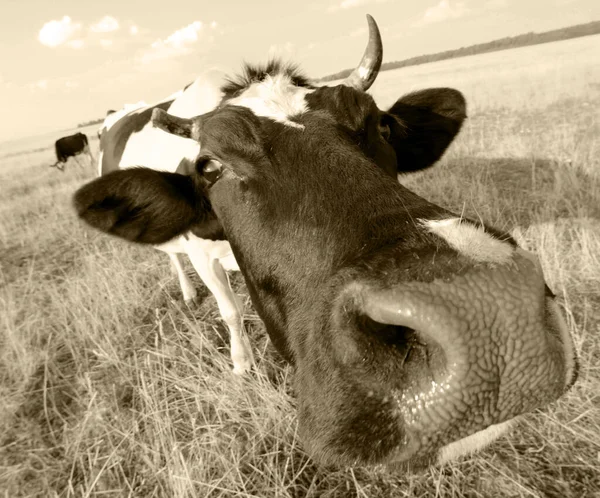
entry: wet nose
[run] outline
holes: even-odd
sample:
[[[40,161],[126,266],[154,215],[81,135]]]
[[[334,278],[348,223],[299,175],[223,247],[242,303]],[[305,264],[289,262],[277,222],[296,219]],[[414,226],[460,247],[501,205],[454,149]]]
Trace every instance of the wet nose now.
[[[395,395],[398,410],[416,441],[416,446],[439,446],[468,436],[476,432],[547,404],[560,396],[570,384],[574,375],[573,346],[564,321],[553,298],[546,296],[546,288],[540,265],[535,259],[518,252],[509,264],[490,266],[482,265],[457,276],[428,283],[412,282],[381,290],[364,289],[356,300],[361,311],[373,321],[414,331],[425,344],[440,351],[443,360],[437,363],[427,379],[422,379],[398,391]]]

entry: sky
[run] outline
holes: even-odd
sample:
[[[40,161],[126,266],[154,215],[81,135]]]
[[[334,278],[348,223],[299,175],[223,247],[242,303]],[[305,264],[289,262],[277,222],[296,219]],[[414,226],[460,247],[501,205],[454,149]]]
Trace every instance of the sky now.
[[[539,32],[600,19],[600,0],[590,0],[266,0],[170,0],[166,1],[106,0],[0,0],[0,112],[0,142],[31,135],[72,127],[82,122],[103,117],[108,109],[118,109],[127,103],[156,101],[176,92],[208,68],[217,67],[236,74],[243,61],[261,63],[274,56],[297,62],[310,77],[320,77],[357,65],[367,41],[366,12],[374,17],[381,30],[384,47],[384,62],[456,48],[532,31]]]

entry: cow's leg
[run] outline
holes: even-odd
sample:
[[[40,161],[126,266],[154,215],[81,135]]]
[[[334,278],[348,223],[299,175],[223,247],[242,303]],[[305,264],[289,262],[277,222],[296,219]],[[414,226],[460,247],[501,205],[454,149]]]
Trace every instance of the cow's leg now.
[[[89,156],[90,159],[90,163],[93,167],[94,163],[94,157],[91,151],[89,144],[88,143],[85,147],[84,152],[85,153]]]
[[[231,356],[234,374],[245,374],[250,369],[254,362],[252,350],[243,326],[243,305],[231,288],[226,274],[219,260],[213,257],[202,247],[189,240],[188,255],[197,273],[215,297],[222,317],[226,323],[230,332],[230,340]]]
[[[184,301],[188,304],[195,300],[197,296],[197,292],[195,288],[189,278],[184,271],[182,262],[180,254],[174,253],[168,253],[171,261],[172,267],[177,275],[182,292]]]

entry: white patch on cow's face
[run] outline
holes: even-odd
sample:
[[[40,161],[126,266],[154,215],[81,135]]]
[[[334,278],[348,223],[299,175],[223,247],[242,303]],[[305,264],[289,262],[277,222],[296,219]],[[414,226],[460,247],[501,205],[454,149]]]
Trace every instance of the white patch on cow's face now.
[[[494,236],[484,231],[482,227],[475,226],[458,218],[450,218],[441,220],[421,220],[422,224],[431,232],[442,238],[453,248],[461,254],[470,258],[477,262],[483,262],[501,264],[505,264],[511,261],[516,248],[509,243],[495,238]]]
[[[492,425],[467,437],[449,444],[440,449],[438,455],[438,465],[442,465],[451,462],[464,455],[473,453],[481,449],[490,444],[510,429],[520,417],[516,417],[508,421],[498,424]]]
[[[239,96],[226,102],[230,105],[242,106],[252,110],[255,115],[266,117],[291,127],[304,128],[301,124],[289,120],[291,116],[302,114],[308,110],[305,96],[313,91],[312,89],[295,86],[288,75],[267,76],[263,81],[251,85]]]

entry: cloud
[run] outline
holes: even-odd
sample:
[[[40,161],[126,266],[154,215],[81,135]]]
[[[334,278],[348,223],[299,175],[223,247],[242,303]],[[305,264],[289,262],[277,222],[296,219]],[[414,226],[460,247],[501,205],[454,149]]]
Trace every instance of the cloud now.
[[[365,5],[377,3],[378,4],[387,2],[389,0],[342,0],[341,3],[333,5],[328,8],[328,12],[332,12],[340,10],[354,8]]]
[[[38,34],[38,39],[40,43],[48,47],[53,48],[57,47],[66,43],[78,33],[81,29],[81,23],[73,23],[69,16],[65,16],[60,20],[52,20],[44,24]]]
[[[190,24],[174,32],[166,38],[155,41],[147,51],[141,56],[141,62],[147,64],[157,60],[181,56],[191,53],[197,43],[201,38],[205,42],[209,43],[213,40],[212,33],[217,26],[217,23],[213,21],[207,26],[200,21],[195,21]]]
[[[96,23],[90,26],[90,31],[97,33],[106,33],[115,31],[119,29],[119,22],[113,17],[106,15]]]
[[[59,47],[67,47],[73,49],[82,49],[86,47],[100,47],[106,49],[129,42],[134,35],[140,35],[141,31],[138,26],[129,21],[124,23],[124,29],[117,33],[121,28],[121,23],[114,17],[107,15],[92,24],[84,26],[79,22],[74,22],[69,16],[65,16],[60,20],[53,20],[45,23],[39,32],[38,37],[39,42],[46,46],[54,48]],[[139,36],[136,37],[138,43],[142,42]]]
[[[465,15],[469,10],[464,2],[450,2],[450,0],[440,0],[440,2],[436,5],[427,9],[422,19],[415,24],[418,25],[423,25],[441,22],[446,20],[459,18]]]
[[[33,91],[46,91],[48,88],[48,80],[46,79],[41,79],[35,82],[31,83],[27,85],[30,90]]]

